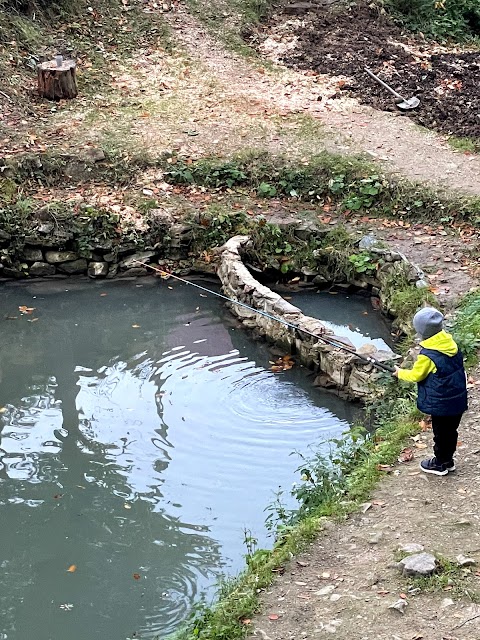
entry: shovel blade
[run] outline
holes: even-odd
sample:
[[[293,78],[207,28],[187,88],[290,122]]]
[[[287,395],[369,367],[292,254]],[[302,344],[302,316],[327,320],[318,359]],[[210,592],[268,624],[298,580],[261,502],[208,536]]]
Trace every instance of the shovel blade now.
[[[419,106],[420,102],[419,98],[415,96],[412,97],[396,103],[396,106],[401,110],[409,110],[414,109]]]

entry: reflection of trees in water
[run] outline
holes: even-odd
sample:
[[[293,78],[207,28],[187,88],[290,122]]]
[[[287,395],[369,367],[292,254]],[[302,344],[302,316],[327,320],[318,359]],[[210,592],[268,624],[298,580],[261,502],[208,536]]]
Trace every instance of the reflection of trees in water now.
[[[154,337],[137,333],[135,342],[128,342],[112,325],[110,309],[95,318],[95,323],[72,336],[72,327],[53,317],[38,330],[38,325],[11,325],[0,337],[3,377],[0,383],[0,406],[7,404],[0,441],[0,496],[9,526],[0,532],[0,547],[6,560],[2,567],[10,586],[0,597],[0,607],[16,625],[19,636],[26,637],[32,607],[40,627],[50,628],[51,601],[62,602],[88,597],[101,611],[103,617],[117,618],[120,601],[123,619],[142,620],[148,614],[149,624],[163,632],[171,631],[187,612],[195,597],[199,576],[207,576],[221,566],[220,548],[208,535],[208,528],[183,522],[165,511],[158,486],[169,459],[164,453],[168,443],[168,428],[164,421],[161,390],[156,393],[158,420],[152,439],[158,450],[151,469],[143,470],[158,484],[143,492],[132,490],[131,467],[118,460],[128,455],[130,442],[127,434],[116,441],[116,430],[102,434],[105,426],[97,424],[86,408],[78,408],[79,378],[98,386],[106,400],[114,391],[117,378],[128,375],[147,382],[155,371],[155,361],[161,358],[163,349]],[[80,551],[83,556],[83,592],[68,594],[73,582],[65,584],[62,578],[51,585],[48,577],[53,571],[60,576]],[[139,600],[125,601],[125,582],[137,570],[149,580],[149,595],[142,608]],[[96,621],[93,636],[105,625],[104,632],[112,637],[111,628],[93,615]],[[22,458],[21,464],[9,470],[9,464],[16,455]],[[46,378],[54,375],[59,386],[48,386]],[[41,438],[34,432],[38,423],[43,423]],[[131,325],[131,310],[126,310],[125,324]],[[38,586],[47,580],[49,587],[41,594]],[[78,364],[93,371],[74,372]],[[29,415],[35,424],[21,424]],[[38,376],[38,384],[31,386],[33,375]],[[123,505],[132,498],[139,498],[130,504]],[[117,361],[120,352],[124,363]],[[105,593],[107,579],[109,594]]]

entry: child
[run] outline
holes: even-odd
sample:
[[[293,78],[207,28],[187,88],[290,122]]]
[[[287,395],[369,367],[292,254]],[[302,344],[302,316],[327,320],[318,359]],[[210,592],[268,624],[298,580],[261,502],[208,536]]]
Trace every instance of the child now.
[[[437,310],[431,307],[426,307],[417,312],[413,319],[413,325],[421,340],[420,344],[422,348],[418,357],[411,369],[396,368],[394,375],[401,380],[418,383],[417,407],[421,412],[431,415],[434,440],[434,457],[421,462],[420,467],[424,472],[443,476],[456,469],[453,457],[456,450],[459,425],[463,414],[467,409],[467,397],[466,378],[462,355],[451,335],[443,330],[443,315]]]

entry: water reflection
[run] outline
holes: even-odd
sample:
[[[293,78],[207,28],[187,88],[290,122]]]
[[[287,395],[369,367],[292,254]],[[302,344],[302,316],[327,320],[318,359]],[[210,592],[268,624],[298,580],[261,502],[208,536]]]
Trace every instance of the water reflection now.
[[[168,633],[183,619],[200,591],[211,587],[220,571],[242,567],[243,525],[251,528],[264,542],[263,511],[277,485],[289,486],[297,463],[289,454],[346,427],[352,409],[337,399],[313,392],[299,369],[278,377],[268,371],[268,352],[222,321],[225,312],[218,300],[204,300],[177,286],[173,292],[145,280],[143,286],[111,284],[104,296],[103,285],[68,282],[69,292],[47,283],[6,289],[0,299],[7,316],[13,317],[19,305],[37,306],[34,324],[25,317],[2,320],[0,333],[1,367],[0,508],[3,524],[0,534],[0,565],[4,578],[0,587],[1,630],[9,640],[23,640],[34,631],[39,640],[61,637],[77,640],[100,636],[123,638],[134,632],[144,637]]]

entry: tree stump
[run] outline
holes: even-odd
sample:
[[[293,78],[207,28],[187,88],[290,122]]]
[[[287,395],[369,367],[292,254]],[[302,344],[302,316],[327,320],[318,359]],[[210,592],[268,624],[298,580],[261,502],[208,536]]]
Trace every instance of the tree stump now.
[[[56,56],[55,60],[41,63],[37,65],[38,79],[38,92],[40,96],[51,100],[70,99],[75,98],[78,93],[76,81],[76,63],[72,60],[63,60],[62,56]]]

